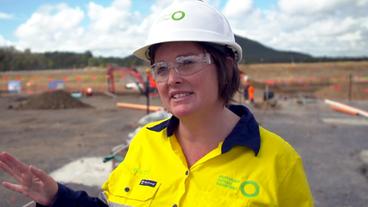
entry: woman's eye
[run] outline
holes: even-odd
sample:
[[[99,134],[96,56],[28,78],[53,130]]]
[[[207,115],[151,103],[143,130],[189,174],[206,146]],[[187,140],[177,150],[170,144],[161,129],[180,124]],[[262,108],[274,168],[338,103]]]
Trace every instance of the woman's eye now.
[[[183,59],[182,58],[181,63],[184,65],[188,65],[195,64],[199,62],[197,58],[192,57],[188,57]]]
[[[194,64],[198,62],[195,57],[191,56],[181,56],[183,57],[178,57],[177,59],[177,63],[180,65],[184,65],[182,66]]]
[[[195,63],[195,61],[191,59],[186,59],[182,61],[182,64],[185,65],[191,64]]]
[[[162,67],[158,67],[156,70],[156,74],[158,74],[158,75],[166,73],[168,70],[168,68],[164,66],[160,66]]]

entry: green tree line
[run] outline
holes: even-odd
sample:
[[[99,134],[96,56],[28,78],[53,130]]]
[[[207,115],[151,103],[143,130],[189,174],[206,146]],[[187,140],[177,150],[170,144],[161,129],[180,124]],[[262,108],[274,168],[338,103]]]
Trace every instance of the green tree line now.
[[[24,51],[20,51],[12,47],[0,47],[0,72],[5,71],[35,70],[58,69],[67,69],[91,67],[105,67],[110,64],[127,67],[133,67],[143,65],[143,61],[133,56],[129,56],[124,58],[114,57],[95,57],[89,50],[83,53],[67,52],[54,52],[36,53],[32,52],[28,49]],[[244,45],[248,45],[248,49],[243,49],[244,53],[241,63],[251,64],[258,63],[268,63],[313,62],[323,62],[346,61],[364,61],[368,60],[368,57],[315,57],[301,53],[280,51],[268,48],[256,42],[243,38],[236,41],[245,48]]]
[[[34,53],[27,49],[23,51],[18,50],[13,47],[0,47],[0,72],[5,71],[35,70],[58,69],[70,69],[74,68],[95,67],[105,67],[109,64],[114,64],[116,65],[129,67],[143,64],[143,62],[131,56],[126,58],[110,57],[94,57],[90,50],[83,53],[67,52],[56,52]]]

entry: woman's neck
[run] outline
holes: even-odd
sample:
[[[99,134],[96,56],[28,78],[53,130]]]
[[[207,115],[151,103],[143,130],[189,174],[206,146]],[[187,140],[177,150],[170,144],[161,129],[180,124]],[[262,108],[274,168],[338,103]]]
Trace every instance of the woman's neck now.
[[[208,110],[204,113],[198,113],[192,116],[180,118],[180,123],[178,129],[176,133],[177,138],[187,159],[187,162],[190,167],[193,164],[202,157],[212,150],[217,147],[219,143],[225,139],[232,130],[240,118],[226,107],[222,106],[222,108],[218,108],[213,110]]]

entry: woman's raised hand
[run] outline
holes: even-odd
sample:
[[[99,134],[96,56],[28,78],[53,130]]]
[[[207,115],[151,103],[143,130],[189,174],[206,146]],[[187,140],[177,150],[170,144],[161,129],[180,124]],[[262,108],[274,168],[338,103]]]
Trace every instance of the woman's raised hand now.
[[[5,172],[14,178],[18,183],[12,183],[5,181],[2,182],[3,186],[13,191],[19,192],[33,200],[38,203],[46,206],[50,205],[53,201],[55,197],[58,190],[58,186],[56,182],[52,177],[48,175],[42,170],[30,165],[27,165],[5,152],[0,152],[0,170]]]

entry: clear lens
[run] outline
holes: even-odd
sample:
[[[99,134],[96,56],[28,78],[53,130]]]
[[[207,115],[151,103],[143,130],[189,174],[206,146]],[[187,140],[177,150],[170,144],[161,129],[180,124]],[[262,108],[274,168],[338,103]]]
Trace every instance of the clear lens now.
[[[178,74],[182,76],[186,76],[194,74],[198,72],[203,69],[202,65],[205,64],[212,64],[211,59],[211,57],[209,53],[204,53],[204,54],[185,56],[180,56],[176,58],[176,63],[158,62],[156,63],[151,66],[151,70],[156,81],[157,82],[162,82],[166,81],[168,77],[170,72],[170,68],[174,68],[177,73]]]

